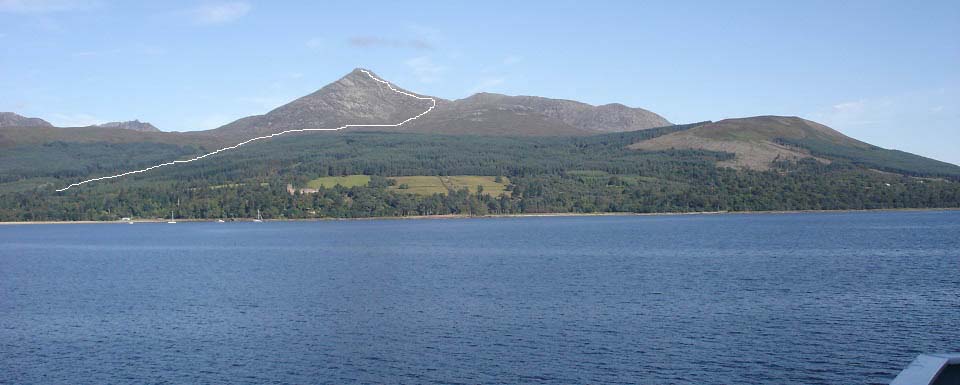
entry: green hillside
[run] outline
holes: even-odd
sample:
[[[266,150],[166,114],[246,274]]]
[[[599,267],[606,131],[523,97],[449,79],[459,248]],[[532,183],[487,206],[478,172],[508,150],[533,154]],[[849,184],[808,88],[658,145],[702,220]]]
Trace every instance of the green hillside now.
[[[640,150],[692,149],[733,153],[735,158],[719,164],[728,167],[757,170],[768,170],[778,161],[797,161],[807,158],[813,158],[825,164],[832,162],[850,163],[867,168],[919,177],[960,177],[960,166],[947,163],[900,151],[883,149],[846,136],[824,125],[797,117],[769,116],[748,117],[714,122],[633,144],[632,148]]]
[[[940,161],[897,150],[889,150],[874,146],[843,146],[819,138],[787,139],[779,138],[780,143],[797,146],[808,150],[812,155],[850,162],[870,168],[885,171],[915,176],[938,177],[960,177],[960,166]]]

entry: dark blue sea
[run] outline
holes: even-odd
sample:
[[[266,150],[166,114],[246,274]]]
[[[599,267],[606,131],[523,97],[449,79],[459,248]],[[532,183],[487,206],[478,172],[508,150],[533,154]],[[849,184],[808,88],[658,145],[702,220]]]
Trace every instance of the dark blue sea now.
[[[820,384],[886,384],[920,352],[960,351],[960,212],[916,212],[582,217],[237,223],[42,225],[0,226],[0,383],[125,383],[463,383]]]

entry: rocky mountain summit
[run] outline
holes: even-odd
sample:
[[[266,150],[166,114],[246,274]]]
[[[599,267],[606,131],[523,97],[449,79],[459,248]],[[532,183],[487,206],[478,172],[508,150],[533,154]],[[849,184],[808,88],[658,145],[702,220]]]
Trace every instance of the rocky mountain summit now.
[[[220,135],[261,135],[292,129],[321,128],[334,128],[347,124],[379,124],[400,122],[425,110],[430,106],[430,100],[420,100],[394,92],[385,85],[375,80],[358,68],[335,82],[328,85],[313,93],[302,97],[262,115],[257,115],[243,118],[216,129],[211,132]]]
[[[350,130],[385,131],[452,134],[522,136],[588,135],[597,133],[631,131],[670,125],[669,121],[652,112],[619,104],[596,106],[574,101],[531,96],[511,96],[488,93],[479,93],[463,99],[450,100],[434,97],[437,105],[433,111],[400,127],[363,127]],[[348,124],[389,124],[401,122],[426,110],[430,105],[429,100],[420,100],[392,91],[384,84],[375,80],[358,68],[335,82],[266,114],[243,118],[212,131],[216,135],[260,135],[292,129],[315,128],[333,128]],[[413,94],[394,85],[399,90]]]

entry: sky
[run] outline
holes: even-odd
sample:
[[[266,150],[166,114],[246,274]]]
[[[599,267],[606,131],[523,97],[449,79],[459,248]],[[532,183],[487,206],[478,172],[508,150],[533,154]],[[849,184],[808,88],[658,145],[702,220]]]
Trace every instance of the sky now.
[[[411,91],[456,100],[480,91],[570,99],[596,104],[617,102],[654,111],[676,124],[761,115],[797,116],[824,123],[852,137],[960,165],[960,1],[539,1],[409,1],[220,1],[0,0],[0,110],[44,119],[63,127],[133,119],[150,122],[166,132],[210,129],[248,115],[261,114],[334,81],[357,67],[369,68],[383,78]]]

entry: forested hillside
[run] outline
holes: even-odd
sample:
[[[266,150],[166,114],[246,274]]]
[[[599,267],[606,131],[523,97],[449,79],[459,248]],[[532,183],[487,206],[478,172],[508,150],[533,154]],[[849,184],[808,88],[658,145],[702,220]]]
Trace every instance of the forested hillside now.
[[[370,132],[295,135],[255,144],[205,160],[84,186],[59,193],[53,190],[83,177],[112,174],[203,151],[202,147],[147,143],[84,143],[62,142],[16,147],[0,155],[0,220],[114,220],[123,217],[148,218],[168,217],[172,210],[178,218],[250,218],[260,210],[265,218],[301,218],[465,214],[471,215],[556,212],[655,212],[960,207],[960,175],[905,175],[883,172],[839,157],[826,164],[811,158],[775,161],[767,171],[717,166],[734,158],[735,154],[692,149],[633,150],[631,144],[700,126],[695,124],[630,132],[574,137],[492,137]],[[461,188],[430,195],[412,193],[398,186],[393,177],[443,175],[500,177],[507,190],[500,194],[475,188]],[[310,181],[323,176],[370,175],[367,185],[319,187],[316,192],[300,193]]]

